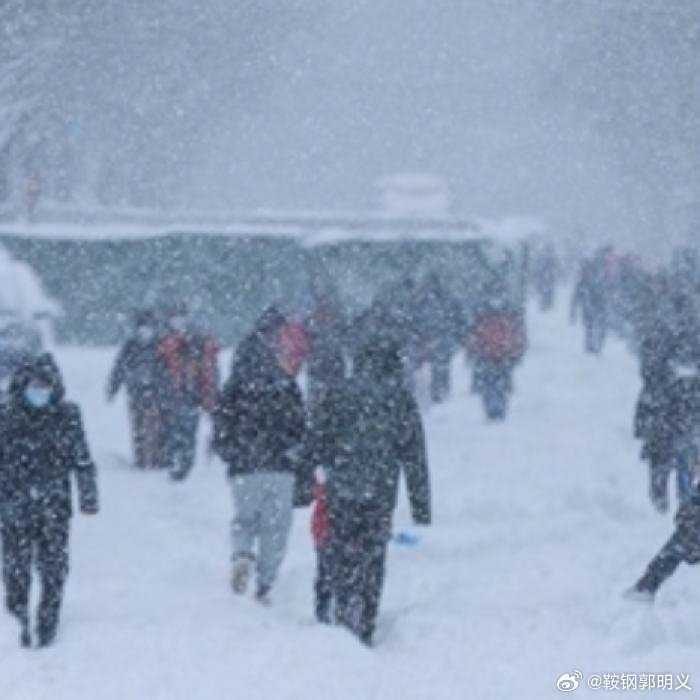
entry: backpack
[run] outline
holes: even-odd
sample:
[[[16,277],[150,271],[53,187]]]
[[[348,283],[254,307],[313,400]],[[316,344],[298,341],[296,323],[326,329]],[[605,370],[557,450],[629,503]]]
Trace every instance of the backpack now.
[[[524,339],[521,324],[514,316],[505,314],[494,314],[483,318],[478,321],[473,332],[476,352],[482,359],[501,360],[514,360],[520,357],[524,350]]]

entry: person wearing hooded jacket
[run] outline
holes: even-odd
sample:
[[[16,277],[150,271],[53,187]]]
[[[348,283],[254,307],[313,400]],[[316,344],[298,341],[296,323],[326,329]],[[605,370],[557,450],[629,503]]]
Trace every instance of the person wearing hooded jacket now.
[[[108,379],[107,390],[107,397],[110,402],[124,384],[128,398],[128,407],[133,445],[134,463],[137,468],[156,468],[165,466],[163,451],[165,427],[162,395],[166,384],[165,369],[158,355],[159,340],[157,330],[157,320],[154,314],[146,311],[136,315],[134,332],[126,341],[119,351]]]
[[[508,301],[504,290],[498,290],[476,309],[466,339],[467,356],[473,361],[472,391],[482,395],[485,412],[489,420],[505,420],[508,407],[508,397],[513,390],[513,380],[512,375],[515,367],[523,358],[527,345],[527,338],[522,310],[518,309]]]
[[[361,347],[354,357],[354,375],[340,386],[333,389],[313,413],[302,457],[310,498],[311,476],[318,467],[325,472],[329,538],[327,546],[327,564],[331,572],[336,621],[350,629],[366,645],[372,644],[385,570],[386,547],[391,535],[392,515],[396,505],[401,471],[405,475],[412,516],[415,524],[426,525],[431,521],[430,485],[423,428],[418,406],[404,382],[400,346],[391,339],[375,338]]]
[[[71,476],[77,481],[80,510],[85,514],[98,513],[98,497],[95,468],[86,441],[79,406],[64,399],[64,386],[59,369],[50,354],[44,354],[17,370],[11,382],[9,403],[0,416],[0,533],[2,538],[3,574],[6,607],[21,625],[20,644],[31,646],[29,598],[32,563],[36,565],[42,588],[36,623],[36,640],[39,646],[46,646],[55,639],[64,589],[69,567],[69,528],[72,511]]]
[[[177,305],[171,310],[168,321],[169,331],[160,341],[157,352],[163,367],[164,378],[161,407],[165,425],[163,460],[172,480],[181,482],[188,476],[194,464],[196,452],[196,443],[201,411],[213,416],[216,403],[219,378],[218,359],[219,345],[213,338],[196,327],[190,318],[184,305]]]
[[[269,602],[269,594],[284,556],[291,527],[295,480],[295,454],[301,445],[306,425],[305,412],[301,392],[295,380],[308,349],[308,342],[303,326],[286,318],[276,308],[270,308],[262,315],[251,334],[242,341],[236,352],[230,375],[220,394],[214,421],[214,450],[228,466],[235,513],[232,525],[232,586],[235,593],[244,594],[254,565],[257,577],[256,599],[263,603]]]

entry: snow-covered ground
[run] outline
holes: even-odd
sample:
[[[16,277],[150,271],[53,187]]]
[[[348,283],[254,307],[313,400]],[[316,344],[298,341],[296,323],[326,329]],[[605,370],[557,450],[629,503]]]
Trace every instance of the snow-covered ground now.
[[[531,350],[518,372],[511,415],[505,424],[487,424],[470,387],[462,358],[455,359],[455,389],[451,402],[425,411],[434,493],[434,522],[414,549],[391,545],[376,649],[366,650],[341,629],[318,626],[311,617],[313,561],[306,510],[297,512],[290,546],[270,609],[231,594],[228,582],[228,534],[231,506],[222,464],[202,454],[189,481],[170,484],[162,473],[138,473],[130,469],[125,403],[105,404],[102,388],[115,350],[58,349],[70,396],[81,403],[99,472],[103,512],[95,518],[76,516],[73,527],[72,567],[57,644],[48,650],[19,650],[15,622],[0,614],[0,699],[5,700],[212,700],[235,697],[244,700],[377,700],[533,699],[562,696],[555,683],[562,674],[580,670],[583,677],[572,697],[668,697],[668,693],[641,688],[647,674],[671,674],[675,688],[678,674],[690,674],[689,686],[700,689],[700,569],[683,566],[661,591],[653,609],[624,602],[619,594],[633,582],[672,529],[671,516],[657,516],[646,498],[646,472],[631,434],[631,417],[639,385],[636,363],[620,341],[611,340],[600,358],[583,355],[580,329],[568,326],[563,302],[552,314],[529,313]],[[639,689],[590,691],[585,685],[592,674],[631,674]],[[397,529],[409,524],[403,499],[396,518]]]

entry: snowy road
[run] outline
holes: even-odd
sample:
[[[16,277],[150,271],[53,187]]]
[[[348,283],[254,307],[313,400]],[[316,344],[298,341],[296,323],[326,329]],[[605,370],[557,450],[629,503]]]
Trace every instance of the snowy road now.
[[[102,389],[115,350],[61,349],[58,354],[70,396],[81,403],[100,477],[103,512],[96,518],[74,518],[72,564],[61,629],[55,647],[40,652],[17,649],[14,621],[0,614],[0,700],[211,700],[236,697],[245,700],[367,700],[538,699],[570,695],[556,690],[557,678],[578,668],[583,677],[571,697],[669,697],[669,691],[647,690],[648,674],[670,674],[675,687],[680,674],[690,674],[689,686],[700,689],[700,568],[682,567],[661,591],[654,609],[638,608],[619,598],[671,531],[671,516],[656,516],[646,498],[646,475],[631,434],[631,416],[639,385],[636,364],[620,341],[610,341],[602,357],[584,356],[579,328],[569,328],[562,306],[551,315],[529,314],[531,351],[518,371],[511,417],[504,425],[487,425],[473,395],[461,357],[455,361],[455,390],[451,402],[425,412],[433,481],[435,522],[415,549],[392,545],[376,650],[365,650],[343,631],[312,623],[311,588],[314,566],[306,511],[297,511],[290,547],[270,610],[231,595],[228,585],[228,524],[232,512],[222,464],[202,455],[189,481],[169,484],[163,474],[135,473],[130,468],[124,403],[105,404]],[[587,690],[592,674],[627,674],[638,690]],[[397,528],[409,524],[403,500],[396,519]]]

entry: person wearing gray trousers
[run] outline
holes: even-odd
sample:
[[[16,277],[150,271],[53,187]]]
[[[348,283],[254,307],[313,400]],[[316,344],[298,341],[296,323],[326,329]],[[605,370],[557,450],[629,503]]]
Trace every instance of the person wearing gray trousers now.
[[[232,530],[232,588],[238,594],[245,593],[254,565],[257,578],[256,600],[268,604],[270,592],[285,552],[291,524],[297,465],[296,453],[300,450],[306,429],[306,415],[301,392],[296,380],[307,350],[306,336],[303,326],[286,318],[273,308],[265,312],[252,332],[237,348],[230,375],[219,396],[214,416],[213,449],[228,466],[227,472],[231,485],[235,511]]]
[[[285,553],[292,522],[292,504],[294,484],[294,474],[287,472],[275,472],[271,471],[246,474],[232,477],[231,484],[235,513],[232,525],[232,538],[234,567],[232,584],[236,592],[244,592],[253,562],[256,569],[258,598],[264,598],[272,587]],[[254,548],[257,540],[257,554]]]

